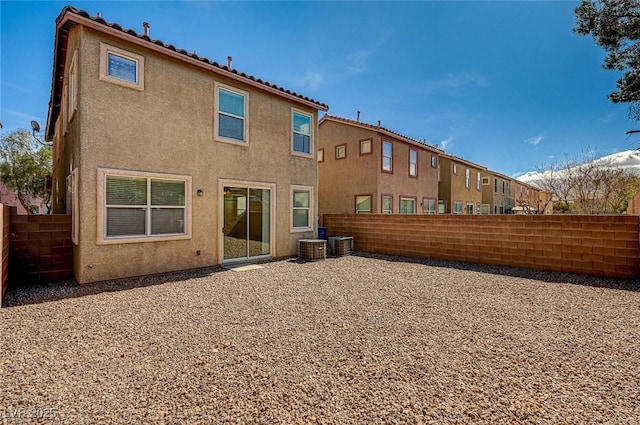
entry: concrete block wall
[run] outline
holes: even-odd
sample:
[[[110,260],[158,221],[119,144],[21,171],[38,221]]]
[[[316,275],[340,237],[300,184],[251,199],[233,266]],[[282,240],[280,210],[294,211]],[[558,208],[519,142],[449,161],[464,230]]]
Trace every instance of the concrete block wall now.
[[[71,215],[23,215],[11,214],[11,266],[10,277],[11,281],[32,282],[62,280],[73,276],[73,257],[71,237]]]
[[[355,250],[368,252],[469,262],[584,274],[599,276],[630,278],[640,276],[640,217],[625,215],[592,216],[580,215],[394,215],[375,214],[365,215],[341,214],[328,214],[322,216],[322,225],[327,227],[329,236],[343,235],[355,237]]]
[[[10,236],[11,232],[11,207],[0,203],[0,215],[1,221],[0,225],[2,241],[2,250],[0,254],[0,304],[1,306],[8,284],[9,263],[10,255],[10,244],[11,240]]]

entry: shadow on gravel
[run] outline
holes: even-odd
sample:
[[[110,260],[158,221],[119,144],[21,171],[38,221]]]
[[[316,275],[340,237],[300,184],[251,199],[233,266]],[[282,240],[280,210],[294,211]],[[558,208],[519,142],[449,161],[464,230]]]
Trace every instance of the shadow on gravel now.
[[[107,292],[113,292],[137,288],[159,285],[171,282],[177,282],[206,277],[227,270],[219,267],[206,268],[172,272],[131,278],[80,285],[75,279],[55,282],[29,283],[11,283],[7,290],[2,304],[3,308],[48,302],[71,298],[75,298]]]
[[[488,265],[476,263],[468,263],[434,259],[417,258],[360,252],[352,252],[351,255],[394,262],[401,262],[419,264],[436,267],[450,268],[467,271],[522,278],[531,279],[552,283],[566,283],[587,286],[632,291],[640,291],[640,278],[632,279],[627,279],[607,278],[576,274],[518,268],[504,266]]]

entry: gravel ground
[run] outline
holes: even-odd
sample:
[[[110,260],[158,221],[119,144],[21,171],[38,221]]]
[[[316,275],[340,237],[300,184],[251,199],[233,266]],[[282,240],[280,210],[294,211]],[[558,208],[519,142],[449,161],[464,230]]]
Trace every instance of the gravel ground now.
[[[304,423],[460,423],[567,423],[640,424],[640,295],[638,281],[621,281],[484,266],[357,255],[311,263],[290,260],[265,263],[262,269],[242,272],[208,269],[83,286],[71,282],[10,289],[0,314],[0,417],[3,423],[127,424]]]

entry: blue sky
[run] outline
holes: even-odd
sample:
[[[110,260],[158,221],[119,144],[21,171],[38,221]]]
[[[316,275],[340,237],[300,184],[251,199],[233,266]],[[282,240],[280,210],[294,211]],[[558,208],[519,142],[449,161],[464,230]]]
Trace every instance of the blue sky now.
[[[539,2],[219,2],[204,1],[20,2],[0,1],[1,44],[0,61],[0,118],[5,132],[29,125],[29,120],[36,119],[44,129],[49,101],[56,17],[67,3],[129,29],[142,33],[142,21],[151,23],[150,36],[224,64],[230,54],[237,69],[330,105],[330,114],[353,119],[359,109],[362,121],[376,123],[407,136],[444,148],[447,152],[510,176],[530,171],[566,155],[572,157],[589,149],[608,154],[636,147],[624,132],[640,125],[628,120],[626,106],[612,104],[607,98],[619,75],[602,69],[604,53],[591,38],[573,34],[575,1]]]

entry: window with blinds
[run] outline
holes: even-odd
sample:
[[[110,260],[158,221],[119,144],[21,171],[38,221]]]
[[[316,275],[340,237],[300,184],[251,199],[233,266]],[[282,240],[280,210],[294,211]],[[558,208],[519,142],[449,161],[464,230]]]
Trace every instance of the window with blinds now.
[[[105,238],[132,237],[148,237],[168,235],[186,235],[186,180],[177,180],[138,176],[112,175],[106,174],[105,179]]]

